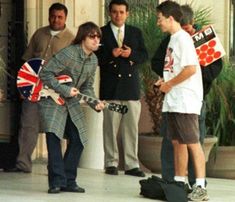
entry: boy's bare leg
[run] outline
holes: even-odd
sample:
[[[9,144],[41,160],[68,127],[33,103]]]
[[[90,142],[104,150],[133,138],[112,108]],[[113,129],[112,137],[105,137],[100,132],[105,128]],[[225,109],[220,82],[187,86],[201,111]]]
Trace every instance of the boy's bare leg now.
[[[172,142],[174,150],[174,154],[175,172],[175,176],[180,176],[185,177],[187,174],[188,156],[187,144],[181,144],[177,141],[179,140],[172,140]]]
[[[195,143],[197,144],[188,144],[188,148],[194,164],[195,174],[196,178],[205,178],[205,156],[202,148],[200,143]]]

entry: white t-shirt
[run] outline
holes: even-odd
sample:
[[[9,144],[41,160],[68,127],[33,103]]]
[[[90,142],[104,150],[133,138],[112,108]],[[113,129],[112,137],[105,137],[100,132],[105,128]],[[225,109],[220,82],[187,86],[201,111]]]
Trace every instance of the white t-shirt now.
[[[51,35],[54,36],[60,33],[62,31],[60,30],[58,31],[50,30]]]
[[[185,66],[192,65],[196,65],[196,73],[186,80],[179,84],[173,87],[165,96],[163,104],[162,112],[176,112],[181,113],[200,114],[202,104],[203,96],[203,91],[201,70],[195,48],[191,37],[188,33],[183,30],[181,30],[171,35],[170,41],[168,45],[165,61],[163,76],[164,76],[164,81],[168,81],[176,76],[182,71]]]

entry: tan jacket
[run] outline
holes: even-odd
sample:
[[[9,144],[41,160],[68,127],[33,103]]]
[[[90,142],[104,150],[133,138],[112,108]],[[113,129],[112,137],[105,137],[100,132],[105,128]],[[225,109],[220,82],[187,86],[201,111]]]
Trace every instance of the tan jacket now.
[[[70,30],[66,28],[58,34],[54,36],[51,35],[49,26],[45,26],[36,30],[32,37],[28,46],[22,58],[25,62],[26,61],[32,58],[39,58],[43,59],[47,61],[56,53],[63,48],[71,44],[71,43],[74,39],[74,35],[73,34]]]

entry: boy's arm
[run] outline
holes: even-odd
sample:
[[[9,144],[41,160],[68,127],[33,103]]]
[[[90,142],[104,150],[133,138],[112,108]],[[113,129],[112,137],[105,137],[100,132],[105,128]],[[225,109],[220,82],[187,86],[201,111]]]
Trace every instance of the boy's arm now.
[[[181,83],[189,78],[194,74],[195,74],[196,70],[196,67],[193,65],[188,65],[190,66],[185,66],[183,70],[175,77],[170,80],[169,80],[166,82],[162,82],[160,88],[161,91],[165,93],[168,93],[172,88],[172,87],[176,86],[176,85]]]

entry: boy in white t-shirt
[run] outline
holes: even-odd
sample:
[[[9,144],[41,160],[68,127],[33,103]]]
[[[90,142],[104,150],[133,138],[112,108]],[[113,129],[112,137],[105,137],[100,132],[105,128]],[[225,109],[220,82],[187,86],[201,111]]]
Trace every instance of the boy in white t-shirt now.
[[[157,6],[157,24],[163,32],[167,32],[171,34],[171,38],[167,50],[164,67],[163,78],[156,83],[165,94],[162,111],[167,113],[167,136],[171,139],[174,149],[175,181],[185,183],[187,174],[188,156],[188,149],[193,160],[196,178],[196,185],[190,195],[191,201],[208,200],[207,191],[205,187],[205,157],[201,146],[199,142],[199,137],[198,116],[200,113],[203,97],[203,92],[201,71],[196,52],[192,39],[189,34],[182,30],[180,23],[182,16],[182,12],[179,4],[172,1],[166,1]]]

